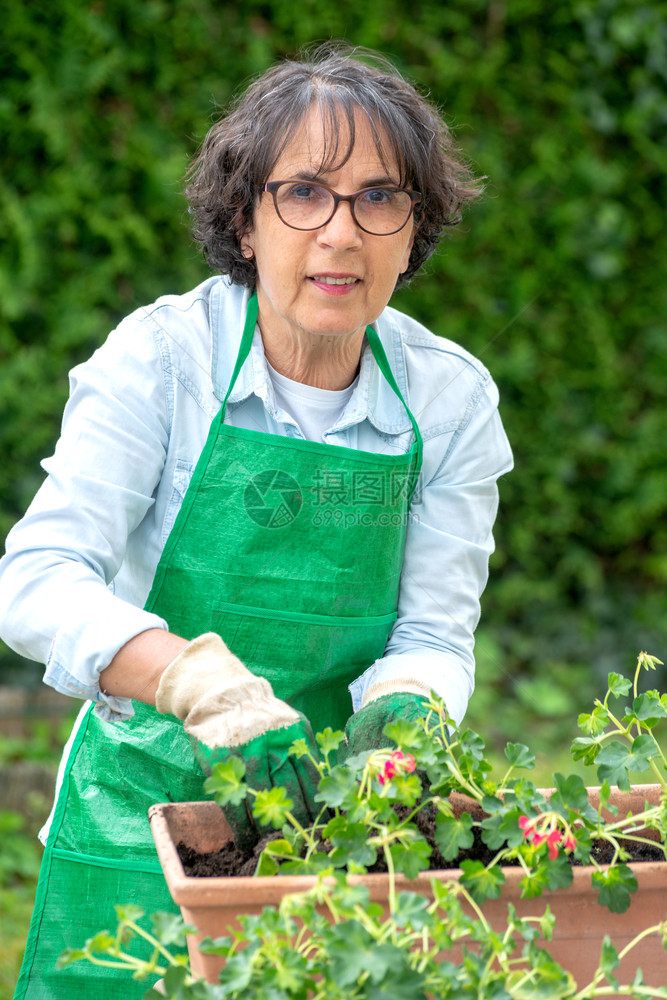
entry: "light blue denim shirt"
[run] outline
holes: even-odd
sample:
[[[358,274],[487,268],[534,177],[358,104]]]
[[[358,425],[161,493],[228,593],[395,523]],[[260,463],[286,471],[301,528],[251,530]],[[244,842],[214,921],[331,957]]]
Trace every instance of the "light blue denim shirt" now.
[[[121,720],[133,714],[131,701],[106,695],[99,691],[99,675],[129,638],[151,627],[168,628],[164,620],[143,610],[160,555],[181,504],[211,424],[229,385],[244,323],[248,291],[214,276],[186,295],[167,296],[127,317],[88,361],[70,372],[71,392],[55,454],[43,462],[47,477],[23,519],[11,531],[0,567],[0,635],[19,654],[46,663],[45,682],[64,694],[95,701],[102,717]],[[424,441],[424,460],[408,526],[397,619],[384,652],[350,687],[355,711],[370,684],[414,676],[440,693],[457,722],[462,718],[474,684],[473,633],[479,617],[479,599],[487,578],[499,476],[512,467],[511,451],[497,411],[498,392],[486,368],[466,351],[389,307],[375,324],[398,384],[418,422]],[[414,438],[406,410],[381,375],[367,345],[356,386],[338,421],[323,437],[330,444],[389,454],[407,452]],[[259,331],[229,400],[225,422],[274,434],[301,437],[299,425],[276,404]]]

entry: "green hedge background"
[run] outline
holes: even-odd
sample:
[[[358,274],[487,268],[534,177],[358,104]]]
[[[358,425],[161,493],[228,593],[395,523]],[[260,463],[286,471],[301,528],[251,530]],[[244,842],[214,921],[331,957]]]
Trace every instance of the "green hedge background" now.
[[[303,45],[335,37],[380,50],[440,105],[462,148],[488,182],[487,192],[421,275],[393,303],[483,358],[500,386],[503,419],[515,451],[516,470],[502,482],[497,544],[478,637],[478,685],[471,716],[493,737],[532,729],[544,740],[562,733],[563,719],[582,709],[608,669],[629,670],[643,647],[667,661],[665,590],[667,582],[667,385],[665,187],[667,104],[667,5],[646,0],[458,0],[454,2],[318,0],[224,0],[33,0],[24,4],[2,0],[0,119],[2,168],[0,182],[0,535],[20,516],[43,478],[38,461],[53,448],[66,395],[68,369],[91,353],[124,314],[164,293],[186,291],[209,273],[189,237],[181,181],[187,162],[220,107],[255,74]],[[0,667],[13,680],[30,675],[30,668],[4,649]]]

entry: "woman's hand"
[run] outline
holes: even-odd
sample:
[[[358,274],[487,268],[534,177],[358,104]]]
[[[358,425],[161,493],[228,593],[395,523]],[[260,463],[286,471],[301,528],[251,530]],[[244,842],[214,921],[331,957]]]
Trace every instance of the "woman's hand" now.
[[[207,633],[192,641],[170,662],[160,678],[154,703],[159,712],[172,714],[183,720],[185,729],[191,738],[195,755],[205,773],[210,775],[213,765],[235,755],[244,760],[248,784],[257,790],[283,786],[293,803],[291,811],[300,822],[309,824],[318,813],[313,801],[318,779],[317,771],[306,757],[299,759],[289,754],[289,748],[296,739],[305,738],[315,760],[318,752],[310,725],[306,719],[282,700],[276,698],[268,681],[251,673],[215,633]],[[239,807],[227,806],[224,811],[239,847],[249,850],[260,837],[243,802]]]
[[[383,732],[384,726],[398,718],[414,721],[424,717],[427,712],[424,703],[424,695],[398,691],[380,696],[363,707],[348,720],[345,729],[346,742],[338,751],[339,759],[345,759],[360,753],[387,747],[393,747],[393,743]]]

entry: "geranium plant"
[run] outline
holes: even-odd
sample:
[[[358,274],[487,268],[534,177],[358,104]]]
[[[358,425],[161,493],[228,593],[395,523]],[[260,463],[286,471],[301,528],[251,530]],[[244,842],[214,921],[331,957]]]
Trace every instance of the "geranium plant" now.
[[[328,730],[317,736],[321,758],[312,762],[321,775],[316,799],[322,810],[311,828],[301,827],[290,811],[292,804],[283,789],[256,790],[246,784],[244,764],[237,757],[217,766],[205,787],[222,807],[249,797],[256,820],[281,832],[267,841],[257,863],[257,874],[316,874],[316,885],[305,893],[286,895],[278,907],[240,918],[240,930],[199,947],[226,960],[217,985],[193,980],[184,955],[173,954],[168,945],[184,943],[185,926],[175,917],[157,916],[152,936],[139,926],[137,908],[119,908],[120,925],[115,937],[104,932],[61,957],[62,964],[81,959],[122,964],[140,978],[152,972],[164,977],[168,997],[244,1000],[418,1000],[422,998],[586,998],[617,993],[639,997],[667,997],[664,984],[644,985],[640,971],[631,983],[620,984],[615,973],[624,954],[647,935],[658,934],[667,948],[667,904],[664,922],[648,927],[619,952],[608,938],[602,940],[598,968],[589,983],[578,983],[539,945],[554,929],[548,906],[542,916],[519,918],[510,905],[504,929],[492,928],[483,911],[486,900],[500,897],[507,865],[521,866],[521,895],[527,899],[571,884],[574,864],[590,865],[599,903],[616,913],[625,912],[638,883],[628,863],[634,844],[667,856],[667,763],[654,731],[667,714],[667,695],[638,689],[640,674],[662,662],[642,652],[632,681],[611,673],[606,697],[578,719],[583,734],[572,746],[574,757],[597,768],[600,807],[594,809],[581,776],[554,774],[552,791],[546,794],[518,772],[532,769],[535,756],[521,743],[507,745],[505,773],[495,779],[479,734],[452,726],[442,701],[432,695],[419,724],[401,719],[386,726],[385,735],[393,745],[335,763],[344,735]],[[631,772],[650,771],[664,790],[659,803],[628,816],[618,815],[610,802],[612,784],[629,791]],[[434,865],[439,867],[458,864],[461,876],[448,882],[431,879],[429,896],[399,889],[397,875],[412,879]],[[347,877],[370,870],[387,871],[390,887],[386,907],[370,901],[367,889]],[[152,958],[140,962],[125,949],[126,937],[139,934],[153,943]],[[304,741],[297,741],[291,751],[299,756],[310,753]],[[462,961],[452,962],[448,950],[462,944]],[[457,796],[465,795],[466,809],[453,807]]]

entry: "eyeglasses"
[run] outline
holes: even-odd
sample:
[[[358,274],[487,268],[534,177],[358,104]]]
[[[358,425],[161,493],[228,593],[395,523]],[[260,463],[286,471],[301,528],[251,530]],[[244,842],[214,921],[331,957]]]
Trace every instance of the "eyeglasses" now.
[[[338,194],[326,185],[294,180],[266,182],[263,190],[273,196],[275,209],[282,222],[290,228],[305,231],[318,229],[330,221],[341,202],[348,202],[355,222],[365,232],[372,235],[391,235],[401,230],[407,223],[415,207],[421,200],[421,193],[397,187],[369,187],[347,196]]]

